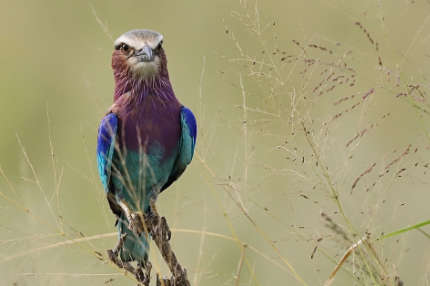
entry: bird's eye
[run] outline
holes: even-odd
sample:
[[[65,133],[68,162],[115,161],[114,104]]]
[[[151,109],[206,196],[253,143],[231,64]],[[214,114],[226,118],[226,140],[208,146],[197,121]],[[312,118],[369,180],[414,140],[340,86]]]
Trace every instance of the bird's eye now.
[[[156,50],[160,50],[162,47],[163,41],[159,41],[161,42],[157,45]]]
[[[123,43],[119,44],[116,48],[116,49],[124,52],[128,52],[129,50],[129,46],[127,44]]]

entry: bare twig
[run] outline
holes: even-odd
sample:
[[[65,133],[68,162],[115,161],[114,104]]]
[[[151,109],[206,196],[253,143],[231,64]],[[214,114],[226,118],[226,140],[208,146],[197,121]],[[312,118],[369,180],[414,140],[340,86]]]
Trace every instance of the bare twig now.
[[[156,201],[152,200],[150,205],[151,209],[150,215],[144,216],[145,223],[155,243],[159,249],[164,260],[168,266],[172,275],[172,276],[169,280],[165,279],[160,280],[157,275],[157,285],[172,286],[189,286],[191,285],[188,279],[186,269],[181,266],[177,259],[175,254],[172,249],[169,242],[171,237],[171,232],[167,224],[165,217],[160,217],[155,206],[155,202]]]
[[[150,205],[150,211],[144,214],[131,212],[124,202],[121,206],[125,212],[129,222],[129,228],[138,235],[144,232],[152,237],[155,243],[159,249],[164,260],[168,266],[172,275],[171,279],[160,279],[157,272],[157,285],[164,286],[189,286],[191,285],[188,279],[186,269],[180,265],[170,245],[171,232],[166,221],[165,217],[160,217],[155,206],[155,200],[151,200]],[[122,247],[127,236],[122,234],[116,247],[112,250],[107,251],[108,256],[111,261],[120,268],[125,270],[133,274],[138,282],[143,284],[145,286],[149,286],[150,280],[150,274],[152,267],[151,263],[148,260],[145,264],[137,263],[137,267],[135,268],[129,263],[122,262],[118,255],[119,251]]]

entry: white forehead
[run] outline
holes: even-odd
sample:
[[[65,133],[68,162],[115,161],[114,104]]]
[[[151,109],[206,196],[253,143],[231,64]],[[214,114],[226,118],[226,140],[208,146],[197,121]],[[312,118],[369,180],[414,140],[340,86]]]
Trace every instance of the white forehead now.
[[[116,39],[114,43],[115,48],[118,44],[124,43],[131,47],[135,49],[139,49],[143,48],[143,46],[147,45],[153,49],[155,49],[158,45],[163,39],[163,35],[155,31],[149,30],[132,30],[123,34]]]

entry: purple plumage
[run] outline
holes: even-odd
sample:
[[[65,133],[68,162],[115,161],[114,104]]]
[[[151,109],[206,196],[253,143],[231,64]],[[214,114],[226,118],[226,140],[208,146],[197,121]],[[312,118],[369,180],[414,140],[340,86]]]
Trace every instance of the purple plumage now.
[[[125,94],[116,100],[112,110],[120,119],[120,123],[119,142],[121,149],[125,148],[128,150],[139,151],[139,148],[145,148],[151,146],[154,142],[158,142],[165,151],[164,156],[169,156],[177,147],[179,141],[181,129],[180,118],[180,114],[181,106],[170,87],[164,86],[159,89],[153,90],[149,88],[145,91],[141,90],[138,96],[129,94]],[[164,97],[159,95],[164,93]],[[139,102],[137,105],[135,101]]]

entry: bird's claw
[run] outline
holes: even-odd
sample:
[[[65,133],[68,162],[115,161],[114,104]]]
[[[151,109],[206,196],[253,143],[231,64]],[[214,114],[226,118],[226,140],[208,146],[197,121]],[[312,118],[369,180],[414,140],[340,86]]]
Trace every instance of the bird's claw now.
[[[132,212],[134,213],[130,213],[130,214],[127,218],[129,222],[129,229],[138,236],[144,231],[143,223],[141,218],[141,214],[137,212]]]
[[[170,241],[171,237],[171,232],[167,223],[167,221],[165,217],[160,218],[156,210],[154,201],[151,201],[150,207],[148,212],[145,217],[145,221],[149,221],[152,226],[152,230],[151,230],[155,235],[155,233],[159,233],[159,238],[160,236],[163,241]]]

